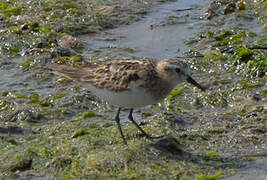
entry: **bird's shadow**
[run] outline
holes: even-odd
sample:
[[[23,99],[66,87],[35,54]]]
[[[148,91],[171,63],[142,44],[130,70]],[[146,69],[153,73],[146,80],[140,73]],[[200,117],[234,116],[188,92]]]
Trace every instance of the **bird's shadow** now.
[[[148,145],[148,148],[152,148],[156,149],[159,153],[158,155],[166,158],[170,160],[183,161],[191,162],[192,163],[197,164],[200,168],[203,167],[203,168],[209,166],[216,168],[240,168],[244,166],[248,162],[241,156],[224,156],[216,155],[216,157],[209,157],[205,155],[195,153],[187,147],[179,142],[178,140],[172,137],[165,137],[161,139],[153,142]]]
[[[2,140],[6,142],[10,143],[14,145],[17,145],[18,144],[15,137],[16,136],[22,136],[26,134],[35,134],[37,133],[31,130],[27,129],[25,129],[20,127],[14,126],[11,126],[7,127],[0,127],[0,140]],[[15,136],[13,136],[14,134]]]
[[[160,156],[164,157],[170,160],[183,161],[190,162],[196,164],[200,167],[204,167],[209,166],[216,168],[239,168],[245,166],[247,161],[242,155],[238,156],[231,155],[225,156],[221,156],[216,154],[215,156],[208,156],[205,154],[196,153],[196,152],[185,145],[181,143],[175,138],[171,136],[165,136],[162,138],[153,140],[148,146],[148,148],[153,148],[157,150]],[[191,115],[186,113],[180,114],[164,113],[165,117],[166,117],[169,124],[169,128],[175,130],[177,126],[182,127],[186,127],[194,125],[198,121],[190,116]]]
[[[21,128],[21,127],[14,126],[11,126],[7,127],[0,127],[0,134],[4,134],[19,135],[32,134],[36,134],[36,132],[28,129]]]

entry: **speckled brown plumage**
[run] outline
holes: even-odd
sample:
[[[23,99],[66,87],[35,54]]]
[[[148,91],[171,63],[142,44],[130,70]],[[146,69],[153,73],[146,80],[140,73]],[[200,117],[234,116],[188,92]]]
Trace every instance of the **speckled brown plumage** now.
[[[156,103],[167,96],[170,91],[180,82],[187,81],[201,89],[204,90],[196,81],[192,79],[189,73],[189,68],[183,60],[173,59],[166,59],[158,62],[158,61],[151,59],[144,58],[142,59],[117,59],[101,63],[97,65],[85,68],[74,68],[64,65],[51,65],[50,67],[55,73],[66,77],[73,80],[82,82],[89,85],[88,87],[91,92],[100,98],[110,103],[111,104],[119,107],[115,118],[122,138],[125,144],[127,144],[120,125],[120,120],[119,116],[121,108],[129,108],[131,109],[128,117],[130,121],[134,123],[138,128],[146,137],[151,138],[133,119],[132,114],[134,108]]]
[[[50,67],[55,73],[66,77],[70,79],[82,82],[87,83],[97,88],[101,89],[105,89],[113,92],[132,91],[130,86],[132,82],[135,82],[138,87],[143,88],[149,92],[154,98],[159,99],[163,98],[168,94],[181,78],[187,74],[188,66],[183,60],[166,59],[159,62],[153,59],[144,58],[142,59],[115,59],[111,61],[105,62],[89,67],[83,68],[85,67],[75,68],[64,65],[51,65]],[[178,66],[181,70],[180,75],[172,71]]]
[[[103,88],[116,92],[122,91],[129,90],[128,85],[133,81],[139,81],[140,85],[141,86],[145,86],[145,81],[151,76],[157,76],[157,73],[155,71],[156,62],[152,60],[145,59],[141,61],[137,61],[129,59],[125,60],[113,60],[110,62],[104,64],[92,69],[88,70],[89,74],[85,76],[80,79],[80,81],[85,82],[87,82],[99,88]]]
[[[98,88],[104,88],[116,92],[122,91],[129,90],[129,84],[133,81],[137,81],[138,85],[143,88],[147,89],[151,88],[157,90],[155,89],[163,90],[157,86],[165,86],[166,89],[166,85],[164,82],[163,84],[159,82],[159,75],[160,75],[157,71],[157,61],[150,59],[137,59],[139,60],[131,59],[124,59],[122,60],[116,59],[109,62],[101,63],[97,66],[90,67],[84,68],[73,68],[69,66],[63,65],[53,65],[49,67],[57,74],[65,76],[73,80],[84,82],[88,83]]]

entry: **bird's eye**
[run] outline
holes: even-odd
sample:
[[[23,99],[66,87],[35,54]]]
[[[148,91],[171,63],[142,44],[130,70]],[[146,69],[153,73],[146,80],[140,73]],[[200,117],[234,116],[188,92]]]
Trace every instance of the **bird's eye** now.
[[[176,68],[176,72],[179,73],[180,73],[181,69],[180,71],[180,68]]]

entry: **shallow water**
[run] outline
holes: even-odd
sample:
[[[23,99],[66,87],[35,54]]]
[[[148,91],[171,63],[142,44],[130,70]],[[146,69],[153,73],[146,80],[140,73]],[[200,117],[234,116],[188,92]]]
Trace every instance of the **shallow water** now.
[[[92,52],[106,48],[131,48],[137,51],[132,54],[111,52],[111,55],[116,56],[129,56],[133,55],[136,57],[148,57],[158,59],[169,58],[173,58],[177,56],[183,56],[184,52],[190,49],[185,45],[184,41],[199,31],[203,23],[205,22],[202,17],[203,13],[203,8],[207,6],[208,1],[202,0],[198,1],[196,0],[182,0],[175,2],[171,2],[157,6],[151,10],[146,17],[139,21],[127,26],[123,26],[118,28],[106,31],[100,35],[92,36],[81,36],[80,38],[87,43],[88,50]]]
[[[36,93],[47,94],[52,90],[51,87],[51,82],[43,80],[44,76],[45,76],[46,72],[40,72],[40,70],[34,70],[32,71],[25,69],[19,67],[19,64],[15,63],[13,63],[8,65],[4,65],[0,67],[0,90],[1,92],[5,91],[15,93],[19,93],[23,94],[28,95],[34,92]],[[16,61],[19,60],[20,59],[16,59]]]
[[[267,157],[257,157],[259,158],[255,158],[253,162],[247,163],[244,167],[240,168],[240,171],[235,175],[231,177],[225,178],[223,179],[226,180],[253,180],[251,179],[258,180],[266,180],[267,178]]]

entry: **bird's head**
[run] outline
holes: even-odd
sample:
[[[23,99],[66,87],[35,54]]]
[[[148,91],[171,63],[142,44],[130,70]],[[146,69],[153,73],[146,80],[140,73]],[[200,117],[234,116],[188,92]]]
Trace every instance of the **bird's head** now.
[[[166,74],[168,79],[173,83],[173,87],[175,87],[178,83],[186,81],[191,84],[195,86],[203,91],[205,91],[205,89],[192,78],[189,72],[189,67],[187,63],[182,60],[174,59],[167,59],[160,61],[158,64],[158,68],[159,70],[164,72],[164,74]]]

